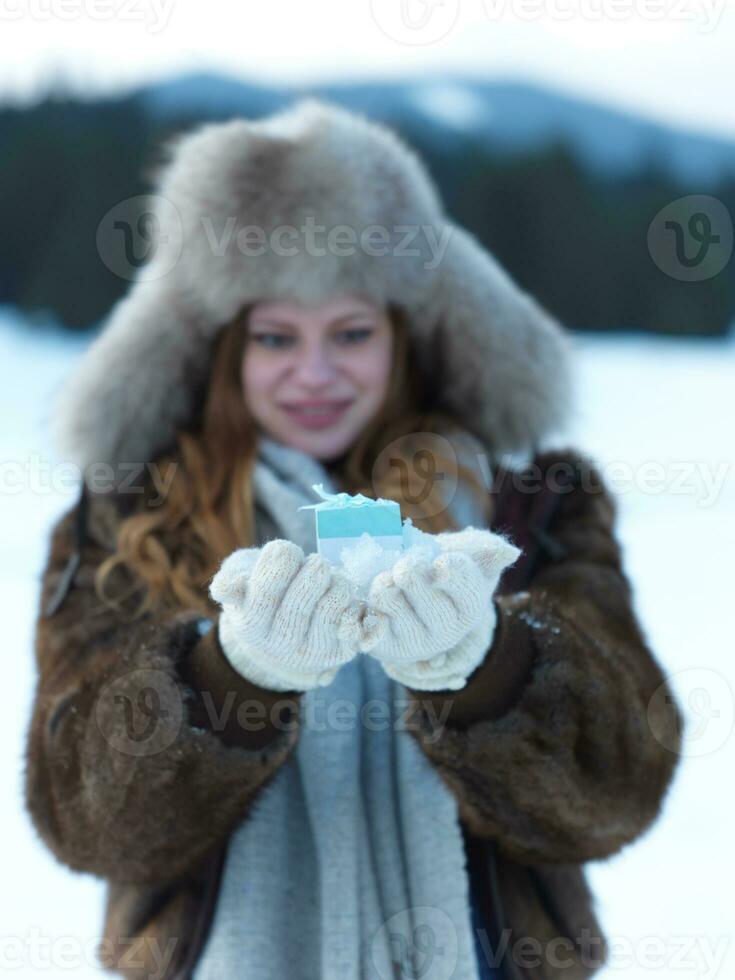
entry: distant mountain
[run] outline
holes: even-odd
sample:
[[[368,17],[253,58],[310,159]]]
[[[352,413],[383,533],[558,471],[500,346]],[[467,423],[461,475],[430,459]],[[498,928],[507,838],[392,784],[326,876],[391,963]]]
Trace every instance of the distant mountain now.
[[[191,116],[217,117],[241,114],[256,116],[266,115],[290,101],[289,93],[273,88],[267,88],[228,77],[203,73],[180,76],[144,87],[138,94],[155,117],[172,119]]]
[[[0,238],[0,301],[28,312],[47,311],[64,324],[80,329],[98,323],[130,286],[130,230],[139,229],[165,141],[177,132],[231,117],[261,118],[308,94],[321,97],[389,124],[413,146],[431,173],[447,214],[491,250],[517,281],[569,327],[587,330],[638,329],[673,334],[723,335],[735,318],[735,262],[722,249],[696,277],[681,273],[679,251],[684,215],[664,227],[677,233],[676,243],[661,234],[662,215],[691,195],[711,195],[720,211],[735,217],[735,143],[690,133],[530,86],[444,76],[379,83],[334,84],[297,88],[262,85],[212,74],[196,74],[168,80],[113,97],[84,98],[56,90],[34,106],[0,108],[0,147],[3,163],[0,202],[4,233]],[[690,223],[687,256],[710,255]],[[125,224],[108,218],[122,202],[131,209]],[[147,241],[142,239],[137,254],[146,254]]]
[[[257,117],[276,111],[300,95],[311,94],[329,98],[352,109],[391,122],[408,131],[416,131],[443,144],[470,134],[485,141],[493,152],[517,153],[563,142],[595,173],[612,177],[630,176],[650,165],[680,180],[706,186],[735,175],[735,143],[722,138],[692,133],[589,102],[528,85],[463,79],[449,76],[398,82],[318,85],[305,88],[268,87],[212,74],[193,74],[145,87],[139,94],[153,115],[162,121],[173,122],[182,117],[202,115],[215,118],[242,115]]]

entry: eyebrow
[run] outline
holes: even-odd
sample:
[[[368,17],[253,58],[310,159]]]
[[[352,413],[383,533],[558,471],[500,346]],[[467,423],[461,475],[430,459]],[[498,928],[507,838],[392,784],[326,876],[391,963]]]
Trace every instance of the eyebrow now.
[[[274,319],[267,317],[262,319],[256,315],[253,319],[255,325],[262,325],[284,327],[291,327],[294,325],[291,322]],[[356,312],[342,316],[333,321],[337,325],[353,319],[362,318],[374,318],[375,314],[368,310],[360,312]]]

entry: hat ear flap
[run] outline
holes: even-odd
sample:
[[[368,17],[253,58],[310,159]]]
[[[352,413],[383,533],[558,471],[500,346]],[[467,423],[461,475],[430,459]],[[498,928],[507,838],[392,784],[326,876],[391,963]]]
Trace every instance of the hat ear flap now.
[[[534,447],[566,423],[571,405],[571,345],[561,326],[531,297],[521,289],[496,260],[465,229],[452,224],[431,290],[431,318],[442,335],[443,375],[452,381],[445,386],[444,400],[464,423],[498,453]]]
[[[161,280],[137,281],[130,292],[115,305],[101,334],[94,340],[77,367],[57,394],[51,425],[56,445],[63,456],[83,468],[95,463],[144,464],[174,439],[177,430],[189,417],[195,390],[206,369],[196,323],[185,319]]]

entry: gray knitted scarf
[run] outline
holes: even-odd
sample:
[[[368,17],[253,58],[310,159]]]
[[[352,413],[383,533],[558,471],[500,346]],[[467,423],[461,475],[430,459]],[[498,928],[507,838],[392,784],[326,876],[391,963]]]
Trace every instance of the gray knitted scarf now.
[[[258,796],[250,812],[231,838],[211,931],[194,974],[195,980],[363,980],[477,980],[465,855],[456,801],[405,726],[409,698],[404,688],[386,676],[377,660],[362,654],[343,667],[329,686],[305,693],[302,702],[302,726],[295,752]],[[307,455],[262,438],[254,474],[259,542],[285,536],[310,552],[316,549],[313,511],[298,511],[300,504],[317,502],[311,484],[321,483],[331,492],[337,491],[323,467]],[[456,494],[451,508],[463,525],[480,522],[468,496]]]

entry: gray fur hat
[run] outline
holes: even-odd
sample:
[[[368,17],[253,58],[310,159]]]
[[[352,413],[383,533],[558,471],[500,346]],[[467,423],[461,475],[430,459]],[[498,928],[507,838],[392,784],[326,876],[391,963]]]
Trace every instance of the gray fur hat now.
[[[63,455],[83,467],[95,462],[145,464],[173,441],[177,428],[191,420],[196,392],[205,382],[212,338],[247,304],[264,299],[288,299],[306,303],[353,291],[380,305],[396,303],[407,312],[417,356],[434,389],[438,405],[448,409],[493,452],[522,452],[541,443],[565,421],[570,389],[569,340],[557,324],[530,296],[523,292],[472,235],[447,219],[433,181],[415,152],[389,128],[323,100],[308,97],[267,118],[206,124],[173,140],[157,176],[151,201],[159,232],[154,256],[139,269],[127,295],[116,304],[103,328],[60,391],[53,418],[57,446]]]

